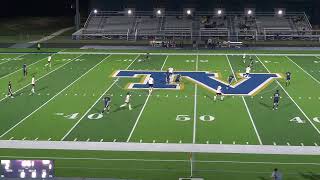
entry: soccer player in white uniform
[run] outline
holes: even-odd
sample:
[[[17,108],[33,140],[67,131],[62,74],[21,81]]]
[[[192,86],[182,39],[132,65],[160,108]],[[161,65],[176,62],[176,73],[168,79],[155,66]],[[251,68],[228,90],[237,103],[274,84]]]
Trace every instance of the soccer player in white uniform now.
[[[251,69],[250,65],[246,67],[246,72],[245,77],[249,77]]]
[[[246,63],[246,54],[243,54],[243,63]]]
[[[133,110],[132,109],[130,102],[131,94],[128,92],[125,98],[125,103],[120,106],[120,108],[127,106],[129,107],[129,110]]]
[[[173,73],[174,69],[171,67],[168,68],[169,78],[169,83],[173,82]]]
[[[51,67],[51,58],[53,57],[49,56],[48,57],[48,65],[50,69]]]
[[[34,95],[35,91],[35,79],[34,74],[31,81],[32,88],[31,91]]]
[[[220,86],[217,87],[216,95],[214,97],[214,101],[216,101],[217,97],[220,96],[221,100],[222,101],[224,97],[223,98],[222,91],[222,87]]]
[[[153,90],[154,80],[152,76],[150,76],[148,80],[149,90],[149,92],[150,94]]]

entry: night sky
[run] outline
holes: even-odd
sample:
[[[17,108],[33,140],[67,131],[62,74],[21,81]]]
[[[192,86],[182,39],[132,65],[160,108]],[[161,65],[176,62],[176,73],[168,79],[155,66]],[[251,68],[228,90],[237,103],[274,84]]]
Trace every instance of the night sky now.
[[[180,10],[186,7],[193,7],[198,10],[207,11],[218,7],[222,7],[229,11],[242,11],[246,7],[256,8],[256,11],[267,11],[272,12],[274,8],[280,7],[281,8],[287,8],[287,11],[305,11],[308,15],[313,17],[314,22],[320,22],[320,0],[80,0],[81,14],[85,17],[91,9],[96,8],[102,10],[122,10],[127,7],[133,7],[139,10],[151,10],[155,7],[164,7],[168,10]],[[8,16],[6,17],[15,16],[73,16],[75,0],[1,0],[0,12],[0,16]]]

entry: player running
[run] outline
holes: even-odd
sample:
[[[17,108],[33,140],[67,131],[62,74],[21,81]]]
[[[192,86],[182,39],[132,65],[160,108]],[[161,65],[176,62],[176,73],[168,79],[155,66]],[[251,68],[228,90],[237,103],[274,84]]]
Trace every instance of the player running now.
[[[231,85],[234,79],[234,77],[235,76],[231,75],[228,77],[228,86],[232,86]]]
[[[250,74],[251,69],[250,65],[246,67],[246,73],[244,77],[247,77],[248,78]]]
[[[23,68],[23,73],[24,79],[27,75],[27,65],[25,64],[23,64],[22,70]]]
[[[150,56],[150,53],[146,53],[145,56],[145,60],[149,60]]]
[[[31,82],[32,87],[31,91],[34,95],[35,91],[35,78],[33,74]]]
[[[291,77],[291,72],[286,72],[286,86],[289,86],[290,85]]]
[[[218,86],[216,93],[216,95],[214,97],[214,101],[216,101],[218,96],[220,96],[220,100],[222,101],[224,97],[223,98],[222,91],[222,87],[220,86]]]
[[[10,98],[14,98],[13,94],[12,85],[11,81],[9,81],[8,86],[8,92],[7,96],[12,97]]]
[[[276,90],[275,94],[274,92],[273,103],[273,110],[277,110],[278,108],[280,96],[279,90]]]
[[[243,62],[245,65],[246,61],[246,54],[243,54]]]
[[[250,66],[252,69],[254,61],[251,55],[250,58]]]
[[[170,84],[170,74],[168,70],[167,71],[165,75],[166,75],[166,83],[169,84]]]
[[[48,65],[50,69],[51,68],[51,64],[52,62],[51,61],[52,57],[50,56],[48,56],[48,62],[47,67]]]
[[[181,79],[181,75],[179,74],[178,73],[175,79],[175,83],[179,85],[180,85]]]
[[[131,94],[128,92],[125,98],[125,103],[120,106],[120,108],[127,106],[128,106],[130,111],[132,110],[132,108],[130,102]]]
[[[104,97],[103,101],[104,105],[104,108],[101,113],[102,115],[106,110],[108,114],[110,110],[110,108],[111,98],[107,96],[108,97]]]
[[[153,77],[151,75],[148,80],[149,89],[149,93],[151,93],[153,91],[154,81]]]

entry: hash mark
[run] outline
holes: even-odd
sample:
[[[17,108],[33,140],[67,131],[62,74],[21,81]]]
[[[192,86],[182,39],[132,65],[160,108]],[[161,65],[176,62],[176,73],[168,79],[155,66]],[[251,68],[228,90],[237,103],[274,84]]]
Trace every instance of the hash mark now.
[[[113,142],[116,142],[117,140],[118,139],[114,139]]]
[[[301,143],[300,142],[301,146],[305,146],[303,145],[305,144]]]
[[[209,144],[209,141],[206,141],[206,144]]]
[[[222,144],[222,141],[220,141],[220,144]]]
[[[246,142],[247,146],[249,143],[250,142]]]
[[[180,140],[179,142],[181,145],[182,141],[182,140]]]
[[[15,137],[12,137],[8,140],[11,140]]]
[[[52,138],[48,138],[48,141],[52,140],[50,139]]]
[[[288,142],[287,141],[287,145],[290,146],[290,143]]]
[[[103,142],[103,139],[101,139],[100,142]]]
[[[142,139],[140,139],[140,143],[142,143]]]
[[[274,141],[273,144],[273,145],[277,145]]]
[[[153,143],[155,143],[155,140],[153,140]]]
[[[318,144],[316,143],[313,144],[316,146],[318,146]]]
[[[36,141],[40,138],[36,137],[38,138],[34,139]]]
[[[27,138],[25,137],[21,140],[25,140]]]
[[[77,141],[77,138],[76,138],[72,141]]]
[[[235,141],[233,141],[233,144],[235,144]]]
[[[90,138],[89,138],[85,141],[89,142],[90,140]]]

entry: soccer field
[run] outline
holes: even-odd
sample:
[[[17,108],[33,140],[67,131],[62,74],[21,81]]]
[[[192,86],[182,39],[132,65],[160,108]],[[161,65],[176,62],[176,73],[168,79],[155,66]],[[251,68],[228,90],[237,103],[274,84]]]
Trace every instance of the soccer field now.
[[[118,53],[82,53],[65,51],[52,54],[52,67],[47,66],[48,53],[0,53],[0,136],[0,140],[98,142],[111,142],[179,144],[256,145],[317,147],[320,143],[320,56],[302,53],[280,55],[264,54],[253,54],[252,80],[254,76],[273,74],[277,75],[258,84],[242,77],[249,62],[249,55],[244,63],[242,54],[170,53],[151,53],[150,58],[146,60],[144,54],[128,52]],[[274,165],[283,167],[292,179],[303,179],[319,178],[320,157],[315,156],[259,155],[195,154],[195,176],[205,177],[246,179],[244,178],[267,179]],[[135,174],[134,178],[143,179],[142,175],[149,171],[147,179],[162,179],[156,175],[163,176],[167,173],[167,180],[190,175],[190,167],[187,153],[165,153],[113,152],[113,156],[100,152],[87,152],[93,156],[87,160],[99,167],[99,161],[105,169],[91,169],[91,177],[127,177],[121,173]],[[157,72],[165,73],[169,67],[174,68],[175,72],[182,74],[181,88],[155,88],[151,94],[147,88],[134,88],[133,83],[144,83],[150,73]],[[230,74],[236,77],[230,89],[246,86],[243,91],[251,91],[247,94],[235,93],[226,94],[223,100],[214,101],[215,89],[210,86],[211,79],[226,85]],[[146,163],[150,170],[144,170],[144,161],[124,161],[113,163],[115,169],[111,174],[98,172],[112,167],[102,163],[113,157],[128,159],[146,159],[155,158],[169,160],[154,164]],[[21,158],[36,157],[73,157],[69,152],[60,152],[28,150],[27,155]],[[66,164],[91,167],[79,158],[77,164],[71,160],[57,158],[57,165]],[[103,99],[106,95],[112,97],[110,113],[100,113],[103,108]],[[119,107],[123,103],[127,92],[132,93],[131,100],[132,110]],[[273,110],[273,95],[278,89],[281,96],[278,110]],[[56,172],[61,176],[77,176],[69,169],[59,168]],[[4,149],[0,151],[2,157],[13,158],[16,152]],[[9,80],[13,84],[14,98],[6,97]],[[286,87],[285,72],[292,72],[291,84]],[[31,93],[31,80],[33,74],[36,79],[35,95]],[[28,76],[23,78],[22,64],[28,64]],[[121,76],[121,72],[136,73],[131,77]],[[76,152],[77,157],[86,157],[85,152]],[[215,75],[203,80],[209,74]],[[136,165],[136,170],[129,169]],[[97,160],[98,157],[106,160]]]

